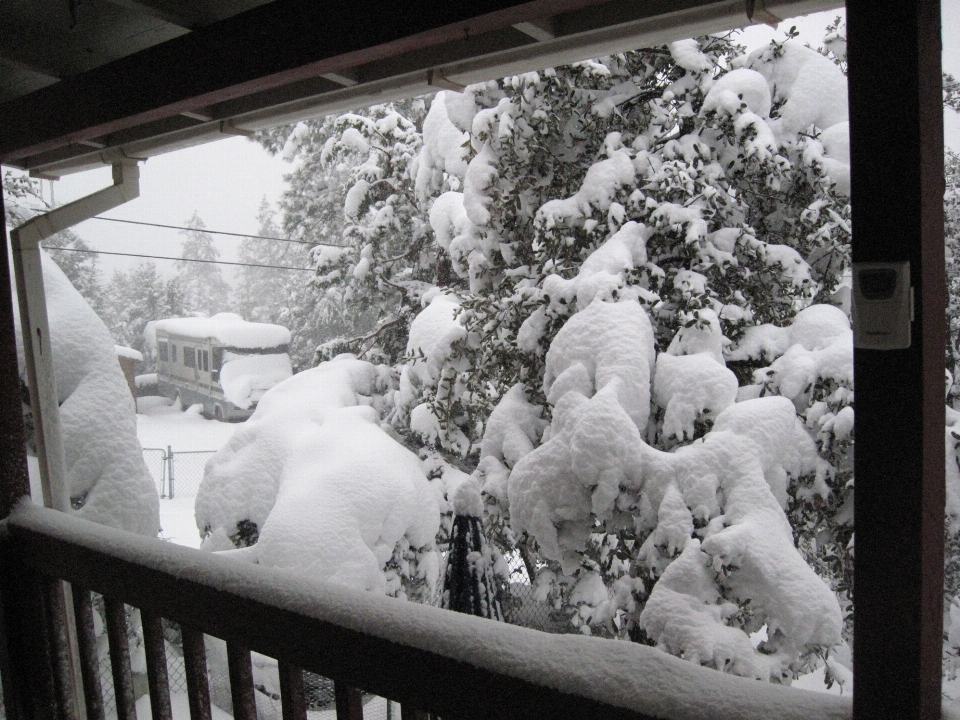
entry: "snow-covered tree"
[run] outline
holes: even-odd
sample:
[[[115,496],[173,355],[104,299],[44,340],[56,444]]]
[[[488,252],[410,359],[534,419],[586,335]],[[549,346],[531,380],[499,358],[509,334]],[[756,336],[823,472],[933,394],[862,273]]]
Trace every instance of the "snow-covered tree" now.
[[[725,38],[708,38],[525,76],[435,99],[430,112],[454,127],[425,138],[420,164],[442,158],[444,171],[419,184],[444,189],[429,211],[435,238],[469,288],[446,298],[445,322],[460,328],[420,345],[429,377],[410,366],[412,392],[401,387],[397,406],[411,405],[411,428],[468,459],[477,451],[492,523],[533,545],[548,564],[537,582],[581,626],[652,642],[705,663],[751,675],[787,680],[840,639],[841,611],[796,549],[785,509],[797,523],[797,535],[816,527],[822,545],[800,543],[807,558],[831,569],[830,582],[843,594],[849,553],[849,445],[852,424],[849,323],[835,307],[807,315],[795,331],[792,322],[799,309],[839,300],[848,240],[845,78],[836,64],[790,39],[747,57]],[[775,600],[777,582],[739,571],[744,555],[730,552],[726,538],[756,531],[758,520],[742,517],[749,529],[725,529],[712,520],[731,513],[724,503],[697,505],[697,495],[742,493],[748,467],[724,481],[719,470],[684,486],[681,455],[696,468],[713,467],[710,448],[723,455],[754,422],[752,413],[783,429],[779,441],[795,455],[777,460],[762,442],[753,451],[766,478],[764,507],[777,519],[764,543],[781,568],[795,567],[798,596]],[[696,647],[672,632],[680,602],[704,605]],[[805,603],[817,612],[790,628],[777,626],[790,603]],[[612,382],[634,357],[647,357],[646,374]],[[765,625],[769,640],[758,655],[746,635]],[[739,396],[784,395],[792,402],[735,403]],[[835,329],[813,343],[805,334],[810,326]],[[469,141],[470,155],[456,176],[457,150]],[[818,558],[841,547],[839,568]],[[799,355],[809,364],[807,375],[795,377]],[[441,314],[436,296],[422,314]],[[816,363],[829,354],[840,368]],[[692,558],[669,570],[686,549]],[[812,91],[829,99],[808,103]],[[458,132],[462,142],[443,144]]]
[[[380,354],[396,362],[404,353],[406,329],[424,290],[431,286],[435,260],[429,239],[429,227],[416,205],[409,168],[419,150],[422,101],[380,106],[326,120],[300,124],[287,134],[264,135],[264,146],[297,161],[297,169],[289,176],[290,186],[283,199],[284,227],[290,237],[315,243],[311,258],[317,274],[281,322],[286,322],[294,334],[314,339],[316,359],[332,357],[342,351]]]
[[[633,638],[715,668],[752,677],[786,682],[840,644],[850,595],[853,391],[851,338],[843,277],[849,260],[849,175],[841,26],[836,27],[826,56],[789,38],[747,56],[728,36],[690,40],[473,86],[461,94],[442,92],[432,99],[420,133],[392,107],[328,121],[320,157],[344,173],[347,250],[317,249],[318,285],[372,329],[333,346],[394,364],[396,390],[379,412],[407,442],[473,470],[483,492],[486,530],[502,550],[520,550],[539,593],[586,632]],[[325,165],[302,154],[303,164],[322,176]]]
[[[42,267],[49,321],[66,468],[66,480],[73,510],[76,515],[94,522],[152,537],[157,535],[159,528],[159,501],[156,486],[145,464],[137,438],[134,404],[118,363],[113,341],[104,325],[49,256],[42,253]],[[29,445],[33,426],[29,404],[24,406]],[[22,370],[22,380],[26,385],[26,371]],[[23,369],[22,349],[18,344]]]
[[[28,175],[15,172],[9,169],[4,169],[2,179],[2,187],[5,215],[5,223],[10,228],[18,226],[36,214],[45,210],[48,206],[43,199],[39,181],[29,177]]]
[[[205,224],[196,213],[186,223],[189,230],[180,231],[185,238],[180,252],[184,260],[177,262],[177,279],[183,294],[184,305],[188,312],[209,315],[222,311],[229,310],[230,287],[223,278],[220,267],[216,263],[220,255],[211,235],[205,231]]]
[[[240,269],[235,292],[235,311],[249,321],[275,323],[285,314],[305,282],[305,272],[277,269],[277,267],[307,268],[309,258],[308,245],[303,241],[287,242],[263,238],[282,238],[282,232],[276,223],[275,213],[265,199],[261,205],[258,217],[259,222],[258,237],[249,237],[242,240],[239,247],[239,261],[248,264]]]
[[[183,299],[177,278],[163,279],[153,262],[145,262],[128,271],[115,270],[105,292],[104,310],[101,314],[116,343],[135,349],[143,354],[145,362],[142,372],[150,372],[155,363],[151,346],[144,337],[144,330],[149,322],[182,315],[184,311]]]
[[[454,514],[445,566],[441,607],[446,609],[496,620],[503,620],[498,584],[494,570],[496,556],[485,535],[482,522],[482,505],[479,487],[475,481],[469,480],[459,486],[453,499]]]
[[[105,306],[103,280],[99,264],[99,257],[90,245],[73,231],[68,229],[54,235],[46,240],[43,245],[74,287],[98,315],[103,317]],[[62,251],[53,248],[68,248]]]

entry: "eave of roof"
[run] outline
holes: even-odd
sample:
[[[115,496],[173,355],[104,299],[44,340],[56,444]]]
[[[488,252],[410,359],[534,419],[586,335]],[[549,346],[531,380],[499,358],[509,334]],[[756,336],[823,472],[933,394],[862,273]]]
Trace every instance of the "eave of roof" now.
[[[306,0],[276,0],[48,86],[0,105],[0,162],[24,168],[42,176],[58,176],[108,164],[122,157],[142,158],[238,134],[323,115],[611,53],[747,25],[747,7],[763,6],[762,0],[510,0],[469,0],[464,2],[384,3],[368,0],[332,4]],[[840,0],[767,0],[765,9],[782,18],[840,7]]]

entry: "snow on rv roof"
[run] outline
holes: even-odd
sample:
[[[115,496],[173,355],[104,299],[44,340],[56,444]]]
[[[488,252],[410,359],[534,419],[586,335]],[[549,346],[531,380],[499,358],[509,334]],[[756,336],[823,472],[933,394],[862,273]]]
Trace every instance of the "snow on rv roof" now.
[[[239,315],[232,313],[220,313],[208,318],[174,318],[154,322],[154,330],[196,339],[212,338],[225,346],[241,348],[271,348],[290,343],[291,337],[287,328],[278,325],[245,321]]]

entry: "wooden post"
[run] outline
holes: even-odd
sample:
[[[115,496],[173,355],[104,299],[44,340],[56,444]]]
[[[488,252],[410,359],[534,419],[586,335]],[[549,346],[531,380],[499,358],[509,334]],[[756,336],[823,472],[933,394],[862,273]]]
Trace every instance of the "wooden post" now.
[[[147,669],[152,720],[172,720],[172,713],[165,646],[161,617],[153,612],[140,609]]]
[[[943,154],[941,76],[940,7],[939,0],[875,0],[848,3],[847,11],[854,263],[909,261],[915,304],[911,346],[904,350],[855,350],[856,446],[854,717],[858,720],[940,718],[944,502],[944,418],[945,292],[943,222]]]
[[[249,650],[233,642],[227,641],[228,668],[233,708],[233,716],[235,720],[257,720],[256,702],[253,681],[251,656]]]
[[[78,645],[81,661],[81,670],[88,720],[104,720],[104,712],[102,690],[99,675],[99,659],[95,632],[94,613],[90,591],[73,585],[73,603],[77,629]]]
[[[212,716],[207,671],[204,636],[201,631],[181,624],[181,633],[184,655],[186,679],[191,720],[210,720]]]
[[[281,704],[283,720],[306,720],[306,706],[304,693],[303,670],[299,667],[281,660],[278,662],[279,668],[279,679],[281,691]]]
[[[122,601],[105,596],[106,622],[118,720],[137,720],[134,691],[128,641],[128,629],[125,606]]]
[[[337,720],[363,720],[363,710],[362,695],[360,691],[341,682],[335,682],[334,685],[336,713]]]

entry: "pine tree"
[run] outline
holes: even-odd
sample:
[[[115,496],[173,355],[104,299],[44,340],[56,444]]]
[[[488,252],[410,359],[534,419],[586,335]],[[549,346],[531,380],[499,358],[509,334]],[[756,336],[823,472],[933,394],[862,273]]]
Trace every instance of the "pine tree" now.
[[[248,321],[276,323],[291,304],[298,291],[305,281],[305,272],[288,271],[258,266],[275,266],[301,268],[308,268],[308,245],[262,238],[282,238],[282,232],[276,223],[274,212],[264,199],[258,215],[260,238],[247,237],[242,240],[239,249],[239,261],[249,265],[241,268],[237,282],[235,306],[237,312]]]
[[[155,367],[155,359],[152,354],[152,348],[147,344],[144,331],[148,322],[182,315],[184,310],[176,279],[163,280],[153,262],[145,262],[129,271],[115,270],[105,293],[105,311],[103,317],[116,343],[135,349],[143,354],[145,363],[141,371],[149,372]]]
[[[74,232],[68,229],[48,238],[43,244],[52,258],[96,313],[102,318],[105,310],[102,284],[103,280],[99,265],[99,257],[89,244]],[[69,248],[68,250],[51,249],[56,247]]]
[[[177,262],[177,277],[183,293],[185,307],[188,313],[199,313],[210,315],[229,309],[230,287],[223,278],[221,268],[215,263],[221,257],[210,233],[205,232],[205,224],[196,213],[186,223],[189,229],[180,232],[185,238],[180,251],[184,260]]]

